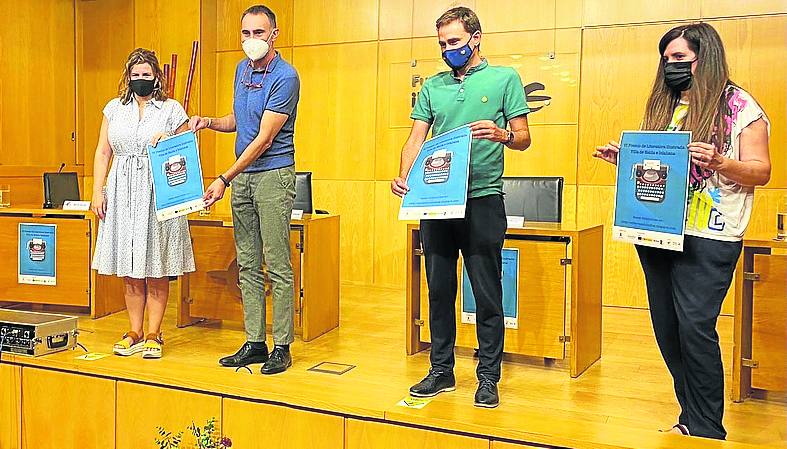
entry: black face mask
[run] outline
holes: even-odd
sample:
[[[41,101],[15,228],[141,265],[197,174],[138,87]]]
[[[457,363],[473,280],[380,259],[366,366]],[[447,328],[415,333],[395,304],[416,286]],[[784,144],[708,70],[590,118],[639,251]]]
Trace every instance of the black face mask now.
[[[129,81],[129,87],[133,93],[141,97],[146,97],[150,95],[154,90],[155,80],[139,79],[134,79]]]
[[[692,61],[680,61],[667,63],[666,61],[664,64],[664,77],[666,85],[674,91],[680,92],[688,90],[692,84],[693,77],[691,69],[692,63],[696,61],[696,59]]]

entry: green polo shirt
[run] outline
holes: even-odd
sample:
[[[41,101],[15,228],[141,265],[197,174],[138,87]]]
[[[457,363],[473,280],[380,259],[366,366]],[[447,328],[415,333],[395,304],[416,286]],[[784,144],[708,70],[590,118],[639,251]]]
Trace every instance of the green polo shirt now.
[[[411,115],[412,119],[427,122],[433,126],[433,135],[437,135],[463,125],[480,120],[492,120],[501,128],[505,128],[510,119],[529,113],[524,94],[523,84],[517,72],[511,67],[491,66],[484,59],[481,64],[470,69],[462,81],[455,78],[452,71],[442,72],[427,79],[421,90]],[[474,198],[495,194],[502,194],[502,179],[504,164],[504,145],[484,139],[472,140],[470,160],[470,175],[468,197]]]

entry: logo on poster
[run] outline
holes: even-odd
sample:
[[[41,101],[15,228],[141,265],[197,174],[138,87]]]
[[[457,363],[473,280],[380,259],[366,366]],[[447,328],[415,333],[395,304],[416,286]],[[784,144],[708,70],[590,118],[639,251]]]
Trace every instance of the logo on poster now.
[[[185,157],[180,155],[173,155],[163,165],[163,170],[169,186],[174,186],[182,184],[186,182],[187,176],[186,164]]]
[[[666,183],[669,166],[661,164],[659,160],[644,160],[643,163],[635,164],[632,170],[635,176],[635,195],[638,200],[642,201],[663,202],[666,192]]]
[[[44,240],[39,238],[35,238],[28,241],[29,258],[31,261],[38,262],[44,261],[46,257],[46,244]]]
[[[424,169],[424,184],[433,184],[446,182],[449,179],[452,155],[452,152],[442,149],[437,150],[425,160]]]

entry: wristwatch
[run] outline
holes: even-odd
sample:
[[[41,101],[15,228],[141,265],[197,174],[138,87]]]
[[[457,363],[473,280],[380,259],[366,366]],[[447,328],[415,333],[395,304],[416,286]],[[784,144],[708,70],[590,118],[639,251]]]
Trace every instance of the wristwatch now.
[[[218,178],[224,183],[225,187],[230,187],[230,183],[223,175],[219,175]]]
[[[513,131],[507,130],[507,139],[504,143],[507,145],[510,145],[514,143],[515,135]]]

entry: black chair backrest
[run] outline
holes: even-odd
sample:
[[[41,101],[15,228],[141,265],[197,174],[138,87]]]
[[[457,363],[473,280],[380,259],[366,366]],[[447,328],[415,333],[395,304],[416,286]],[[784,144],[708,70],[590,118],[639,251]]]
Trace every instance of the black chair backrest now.
[[[44,208],[58,208],[62,207],[65,201],[79,201],[80,197],[77,172],[68,172],[50,173],[48,172],[43,174],[44,198]]]
[[[297,210],[301,210],[305,213],[309,214],[313,213],[312,188],[311,178],[312,172],[296,172],[296,177],[295,186],[296,194],[293,206],[293,209]]]
[[[552,222],[561,222],[562,216],[562,199],[563,177],[503,177],[504,202],[507,215],[518,216],[524,216],[526,221]]]

